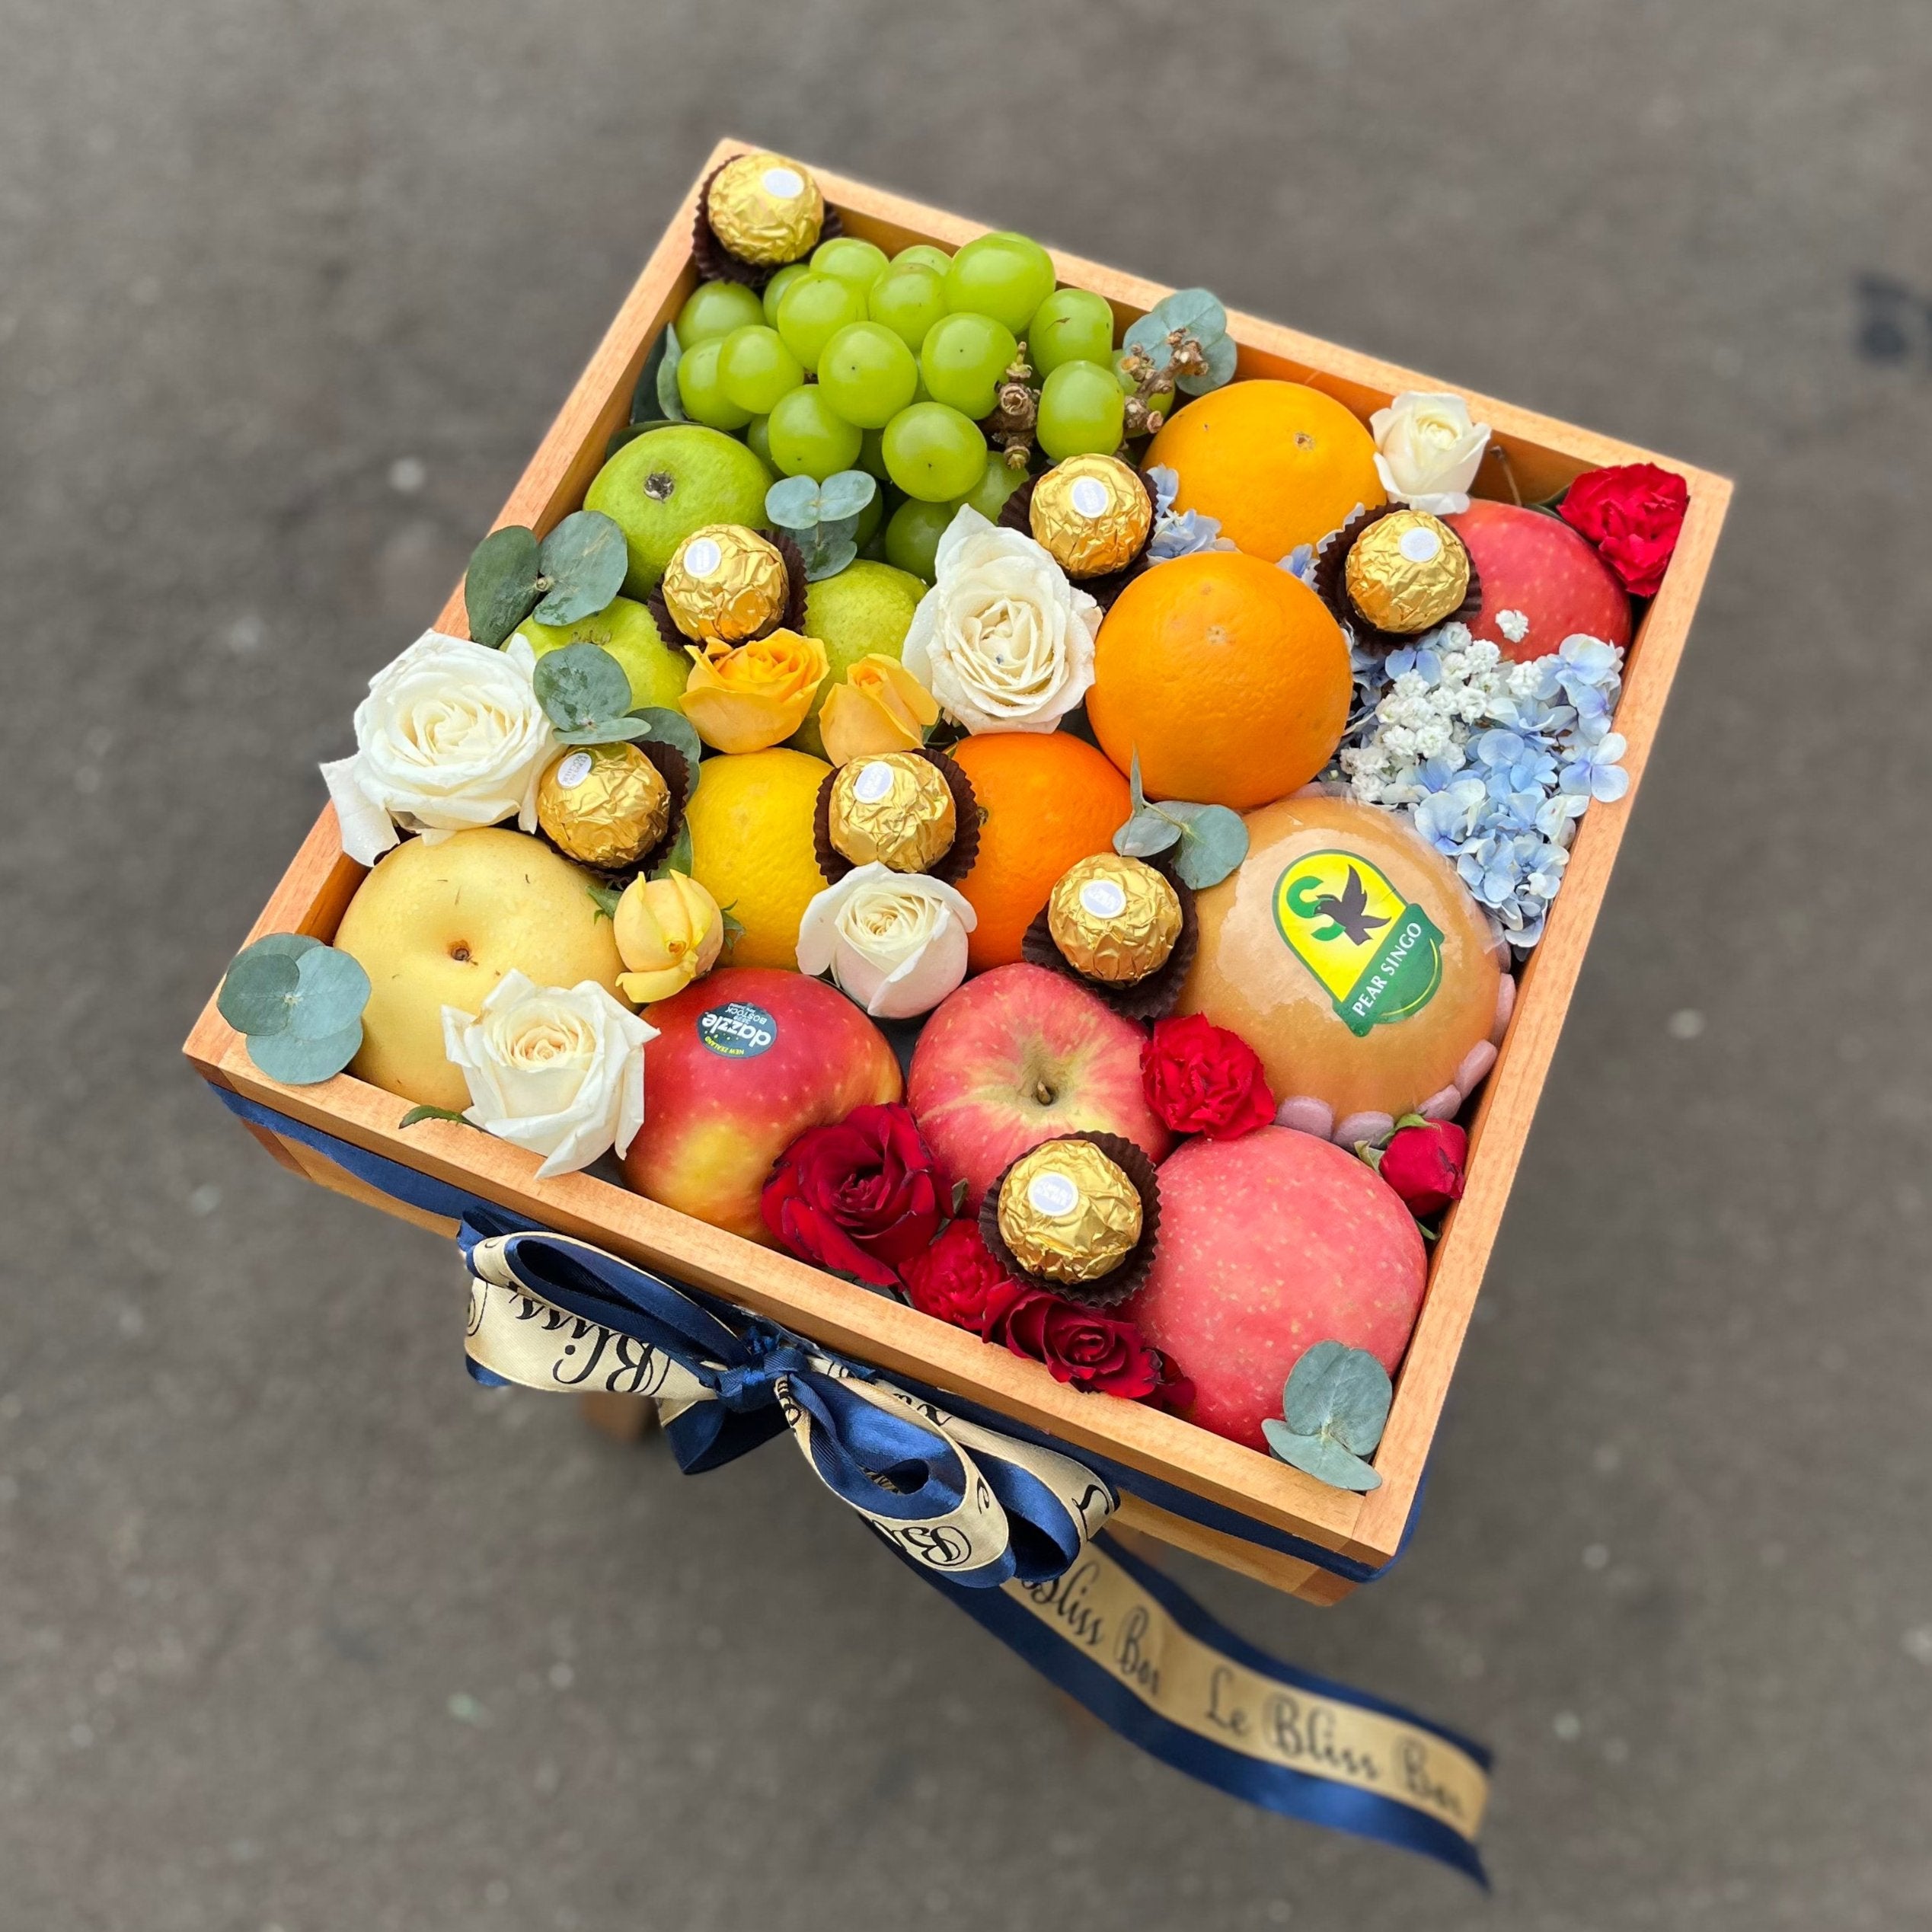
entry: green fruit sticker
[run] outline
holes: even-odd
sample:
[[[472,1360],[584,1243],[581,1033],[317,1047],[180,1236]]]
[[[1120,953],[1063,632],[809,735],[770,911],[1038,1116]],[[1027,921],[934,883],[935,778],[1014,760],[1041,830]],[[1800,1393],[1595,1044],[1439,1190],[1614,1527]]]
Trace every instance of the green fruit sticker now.
[[[1276,924],[1285,941],[1330,995],[1337,1014],[1357,1037],[1365,1037],[1374,1026],[1403,1020],[1426,1006],[1442,983],[1442,934],[1419,904],[1405,901],[1383,873],[1369,861],[1346,851],[1325,850],[1305,854],[1281,874],[1273,898]]]
[[[739,1059],[756,1057],[769,1049],[775,1043],[778,1031],[774,1017],[763,1008],[749,1002],[734,1001],[705,1011],[697,1021],[698,1038],[704,1047],[722,1057]]]

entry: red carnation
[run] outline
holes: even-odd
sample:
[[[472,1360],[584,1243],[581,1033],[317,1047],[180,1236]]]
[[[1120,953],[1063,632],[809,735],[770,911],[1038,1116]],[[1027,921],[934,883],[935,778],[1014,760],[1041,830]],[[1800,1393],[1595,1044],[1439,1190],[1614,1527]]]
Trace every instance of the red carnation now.
[[[1009,1304],[989,1339],[1001,1340],[1014,1353],[1043,1363],[1055,1378],[1078,1389],[1107,1393],[1134,1400],[1154,1396],[1168,1378],[1164,1356],[1145,1341],[1133,1322],[1081,1307],[1044,1290],[1027,1290]]]
[[[1141,1063],[1144,1091],[1150,1108],[1164,1124],[1176,1132],[1199,1132],[1215,1139],[1234,1138],[1269,1122],[1276,1106],[1258,1055],[1238,1036],[1197,1015],[1160,1019],[1142,1050]]]
[[[860,1107],[837,1125],[807,1129],[781,1155],[762,1195],[762,1218],[777,1240],[793,1254],[878,1289],[899,1287],[898,1269],[929,1245],[941,1219],[940,1188],[932,1157],[919,1135],[909,1109],[898,1104]]]
[[[1675,548],[1688,505],[1688,487],[1681,476],[1649,463],[1605,468],[1580,477],[1569,488],[1559,506],[1561,518],[1591,541],[1631,594],[1646,597],[1656,594]]]
[[[951,1221],[931,1247],[904,1264],[901,1273],[912,1306],[917,1310],[984,1337],[1014,1301],[1030,1291],[1008,1273],[988,1248],[974,1219]]]
[[[1463,1196],[1468,1137],[1464,1129],[1453,1122],[1432,1121],[1400,1128],[1381,1151],[1377,1168],[1381,1177],[1419,1218],[1433,1214]]]

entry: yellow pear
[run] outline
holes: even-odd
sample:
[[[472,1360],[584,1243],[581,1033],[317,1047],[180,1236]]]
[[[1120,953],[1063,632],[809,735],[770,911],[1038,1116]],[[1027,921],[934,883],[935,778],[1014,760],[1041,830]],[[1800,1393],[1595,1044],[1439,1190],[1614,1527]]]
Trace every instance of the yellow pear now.
[[[610,921],[597,911],[588,875],[537,838],[510,829],[463,831],[436,844],[412,838],[378,861],[344,912],[334,943],[364,966],[372,988],[363,1017],[364,1043],[350,1069],[358,1078],[419,1103],[460,1110],[470,1099],[462,1073],[445,1058],[442,1010],[446,1004],[474,1015],[506,972],[520,969],[539,986],[567,988],[590,979],[616,995],[621,966]]]

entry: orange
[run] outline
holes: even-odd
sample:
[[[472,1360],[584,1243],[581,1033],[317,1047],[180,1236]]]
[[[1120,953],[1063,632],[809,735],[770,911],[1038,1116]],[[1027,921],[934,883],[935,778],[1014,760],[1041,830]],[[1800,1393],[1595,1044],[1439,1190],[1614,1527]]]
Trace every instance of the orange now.
[[[1365,426],[1340,402],[1306,385],[1271,379],[1230,383],[1188,404],[1163,426],[1150,445],[1144,466],[1167,465],[1179,476],[1177,506],[1218,519],[1223,534],[1241,550],[1273,564],[1341,527],[1359,506],[1373,510],[1386,500],[1375,465],[1373,440]]]
[[[1077,861],[1110,850],[1113,835],[1131,814],[1127,781],[1102,753],[1081,739],[1058,731],[1052,733],[1008,733],[972,736],[949,749],[973,786],[981,813],[979,854],[959,889],[974,908],[979,922],[969,943],[969,968],[974,972],[1018,961],[1025,930],[1046,905],[1055,883]]]
[[[1352,691],[1349,649],[1340,627],[1311,589],[1284,570],[1238,551],[1207,551],[1161,563],[1130,581],[1104,620],[1097,642],[1094,684],[1087,699],[1088,717],[1100,745],[1116,767],[1127,771],[1137,750],[1147,795],[1248,810],[1283,797],[1314,778],[1335,751],[1347,719]]]

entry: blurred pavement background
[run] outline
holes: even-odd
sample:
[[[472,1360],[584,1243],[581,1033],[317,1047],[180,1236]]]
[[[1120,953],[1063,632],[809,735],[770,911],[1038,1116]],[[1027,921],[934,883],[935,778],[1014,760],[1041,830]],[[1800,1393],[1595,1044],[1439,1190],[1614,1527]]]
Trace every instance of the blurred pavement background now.
[[[0,670],[0,1197],[8,1235],[0,1332],[0,1922],[43,1932],[1107,1924],[1847,1932],[1932,1919],[1932,1562],[1927,1558],[1928,1019],[1925,452],[1932,442],[1932,14],[1900,0],[1333,4],[634,5],[628,0],[0,0],[0,555],[9,605]],[[1413,1551],[1388,1581],[1325,1613],[1190,1566],[1189,1580],[1252,1637],[1493,1740],[1490,1898],[1435,1867],[1246,1810],[1145,1761],[1091,1724],[840,1518],[781,1448],[701,1480],[587,1432],[570,1404],[481,1393],[461,1373],[457,1263],[436,1241],[298,1183],[256,1151],[177,1057],[179,1039],[315,813],[364,681],[430,620],[713,139],[730,131],[1734,474],[1739,494],[1467,1351]]]

